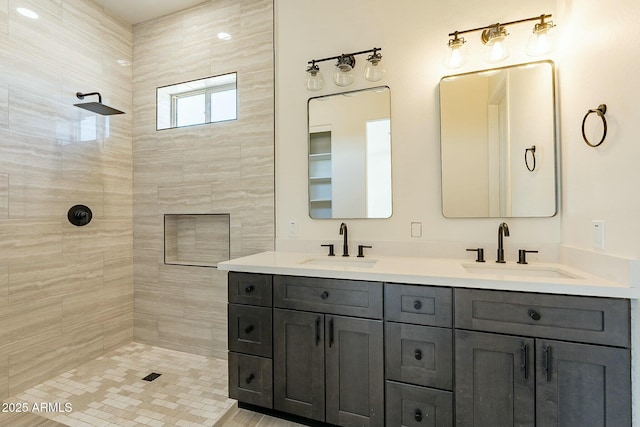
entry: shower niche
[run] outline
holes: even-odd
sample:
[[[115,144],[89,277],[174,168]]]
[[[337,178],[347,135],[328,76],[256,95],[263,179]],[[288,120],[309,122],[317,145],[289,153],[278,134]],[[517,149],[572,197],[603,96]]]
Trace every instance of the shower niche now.
[[[209,267],[217,267],[218,263],[230,259],[230,214],[164,214],[164,264]]]

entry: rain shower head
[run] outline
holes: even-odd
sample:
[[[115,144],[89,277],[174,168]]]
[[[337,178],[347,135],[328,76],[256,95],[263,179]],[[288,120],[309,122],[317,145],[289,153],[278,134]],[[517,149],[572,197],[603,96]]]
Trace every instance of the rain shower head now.
[[[74,106],[82,108],[101,115],[108,115],[125,114],[124,112],[113,108],[106,105],[102,104],[102,100],[101,96],[99,92],[85,93],[77,92],[76,95],[78,99],[83,100],[85,96],[98,95],[98,102],[88,102],[84,103],[74,104]]]

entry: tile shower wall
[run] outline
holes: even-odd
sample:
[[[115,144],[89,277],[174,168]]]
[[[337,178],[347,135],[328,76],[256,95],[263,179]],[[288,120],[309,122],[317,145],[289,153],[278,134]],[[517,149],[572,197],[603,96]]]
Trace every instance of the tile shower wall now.
[[[226,357],[226,273],[213,268],[164,264],[164,214],[230,214],[230,256],[236,257],[273,249],[274,234],[274,144],[273,7],[272,0],[214,0],[184,11],[134,26],[134,66],[133,79],[134,101],[134,263],[135,317],[134,336],[136,341],[199,354]],[[222,74],[237,71],[238,99],[238,120],[234,121],[176,129],[156,131],[155,101],[156,87]],[[230,33],[231,40],[220,40],[216,35],[221,32]]]
[[[0,0],[0,399],[9,396],[131,341],[133,333],[132,240],[132,101],[131,79],[132,33],[130,26],[108,14],[88,0]],[[76,91],[101,91],[105,103],[129,113],[107,119],[74,107]],[[93,211],[93,221],[85,227],[75,227],[66,220],[67,210],[75,204],[87,204]],[[39,19],[31,20],[15,12],[18,6],[30,8],[39,14]]]

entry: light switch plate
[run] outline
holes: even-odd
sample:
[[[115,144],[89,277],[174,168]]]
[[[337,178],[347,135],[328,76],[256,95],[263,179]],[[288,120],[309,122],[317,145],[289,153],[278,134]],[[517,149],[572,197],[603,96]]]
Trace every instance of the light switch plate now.
[[[422,237],[422,223],[420,222],[411,222],[411,237]]]
[[[291,238],[297,238],[298,236],[298,225],[296,220],[289,220],[288,225],[288,237]]]

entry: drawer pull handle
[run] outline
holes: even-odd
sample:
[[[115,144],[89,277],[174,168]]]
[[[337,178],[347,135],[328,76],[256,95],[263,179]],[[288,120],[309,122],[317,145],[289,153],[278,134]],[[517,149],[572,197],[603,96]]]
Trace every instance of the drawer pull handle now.
[[[420,409],[417,409],[416,408],[414,417],[417,422],[421,422],[423,418],[423,417],[422,413]]]
[[[245,293],[249,294],[253,292],[255,289],[254,285],[250,285],[245,288]]]
[[[539,313],[532,309],[531,308],[528,312],[529,317],[535,321],[536,321],[540,320],[541,316]]]
[[[321,299],[325,300],[328,299],[329,295],[329,293],[325,291],[320,295]]]
[[[249,326],[244,329],[246,330],[244,330],[246,334],[247,334],[251,333],[254,329],[254,326],[253,325],[249,325]]]
[[[318,318],[316,318],[315,326],[316,332],[315,340],[315,344],[317,347],[320,341],[320,327],[321,319],[319,316]]]
[[[253,373],[249,375],[250,376],[245,379],[246,384],[250,384],[255,378],[254,374]]]
[[[414,300],[413,306],[415,310],[420,310],[422,308],[422,304],[421,301],[417,300],[415,302]]]
[[[420,349],[416,349],[414,355],[415,359],[417,360],[421,360],[422,358],[422,351]]]

